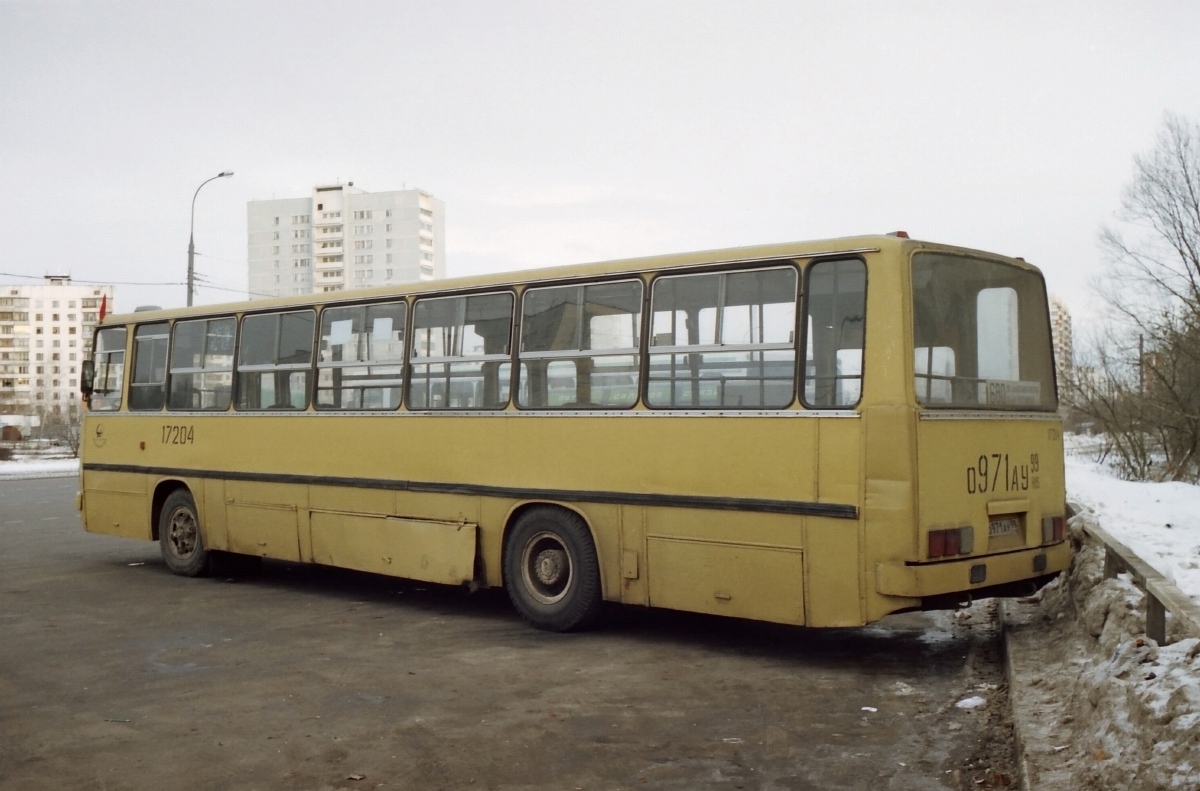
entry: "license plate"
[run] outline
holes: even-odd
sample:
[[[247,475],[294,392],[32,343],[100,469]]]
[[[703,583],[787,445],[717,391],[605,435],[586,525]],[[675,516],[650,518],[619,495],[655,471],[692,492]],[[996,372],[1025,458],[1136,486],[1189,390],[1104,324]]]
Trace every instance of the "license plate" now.
[[[1012,533],[1016,533],[1019,529],[1019,519],[1015,518],[1003,518],[989,521],[989,536],[993,537]]]

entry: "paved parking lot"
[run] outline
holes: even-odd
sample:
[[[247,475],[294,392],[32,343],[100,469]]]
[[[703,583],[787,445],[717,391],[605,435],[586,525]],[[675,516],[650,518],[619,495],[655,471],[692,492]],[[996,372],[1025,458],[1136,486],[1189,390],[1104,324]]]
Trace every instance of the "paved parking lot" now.
[[[908,614],[862,630],[813,631],[666,612],[613,607],[593,632],[565,635],[537,632],[518,620],[502,591],[463,591],[317,567],[268,562],[255,578],[190,580],[167,573],[154,544],[85,534],[74,510],[74,478],[0,483],[0,789],[187,789],[476,788],[503,789],[918,789],[995,787],[1012,771],[1004,691],[979,686],[1001,683],[995,640],[981,608],[969,618]],[[990,699],[987,707],[961,710],[954,703],[973,694]]]

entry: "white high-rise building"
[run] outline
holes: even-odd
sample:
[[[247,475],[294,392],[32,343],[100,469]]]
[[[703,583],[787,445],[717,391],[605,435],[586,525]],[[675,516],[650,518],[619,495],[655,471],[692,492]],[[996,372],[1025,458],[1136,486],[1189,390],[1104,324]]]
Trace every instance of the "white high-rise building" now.
[[[27,435],[33,417],[44,419],[53,413],[76,418],[80,412],[79,378],[82,361],[90,357],[93,329],[98,322],[102,301],[110,314],[114,307],[114,286],[73,284],[69,275],[46,276],[43,283],[35,285],[0,285],[0,415],[6,416],[0,422],[19,425]]]
[[[1070,312],[1066,304],[1056,296],[1052,296],[1049,307],[1056,368],[1060,389],[1071,374],[1074,365],[1072,327],[1072,321]]]
[[[419,189],[374,193],[356,189],[352,182],[345,185],[316,186],[310,197],[249,202],[248,207],[248,264],[251,299],[346,290],[445,277],[444,203]]]

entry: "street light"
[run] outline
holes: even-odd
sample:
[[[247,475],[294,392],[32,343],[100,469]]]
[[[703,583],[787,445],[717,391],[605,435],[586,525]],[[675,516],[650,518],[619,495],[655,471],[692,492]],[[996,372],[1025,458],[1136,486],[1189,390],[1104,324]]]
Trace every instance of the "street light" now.
[[[206,184],[216,179],[230,177],[235,174],[231,171],[227,171],[210,178],[200,184],[194,194],[191,209],[191,219],[189,236],[187,280],[187,306],[193,306],[194,278],[194,210],[196,198],[201,188]]]

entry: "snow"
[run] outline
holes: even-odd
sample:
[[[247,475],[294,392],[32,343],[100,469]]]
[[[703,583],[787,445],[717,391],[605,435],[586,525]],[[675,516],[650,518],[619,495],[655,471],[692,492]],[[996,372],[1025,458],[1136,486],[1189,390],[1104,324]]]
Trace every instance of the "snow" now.
[[[1193,598],[1200,599],[1200,486],[1185,483],[1125,481],[1096,460],[1095,441],[1085,437],[1067,437],[1066,496],[1081,509],[1069,522],[1075,552],[1070,570],[1034,597],[1006,602],[1012,672],[1012,707],[1022,715],[1027,766],[1033,787],[1095,791],[1200,787],[1200,640],[1168,618],[1168,644],[1160,645],[1145,635],[1146,592],[1125,573],[1112,580],[1103,577],[1104,551],[1094,542],[1084,542],[1084,532],[1099,525]]]
[[[986,699],[979,696],[972,696],[959,701],[955,705],[956,708],[965,709],[972,709],[981,707],[986,705]]]
[[[1175,482],[1136,482],[1120,480],[1104,466],[1088,458],[1089,454],[1082,442],[1068,443],[1066,462],[1066,484],[1068,499],[1091,510],[1098,524],[1192,597],[1200,600],[1200,486]]]
[[[0,461],[0,480],[20,480],[40,478],[70,477],[79,475],[79,459],[69,458],[48,459],[36,457],[18,457],[8,461]]]
[[[1094,542],[1081,543],[1084,530],[1095,523],[1094,514],[1085,511],[1070,519],[1072,538],[1078,547],[1069,570],[1034,597],[1005,601],[1012,680],[1012,710],[1019,713],[1025,757],[1032,787],[1053,791],[1153,791],[1200,788],[1200,770],[1195,759],[1200,748],[1200,639],[1176,633],[1176,642],[1161,646],[1145,635],[1145,593],[1125,573],[1112,580],[1103,577],[1104,551]]]

